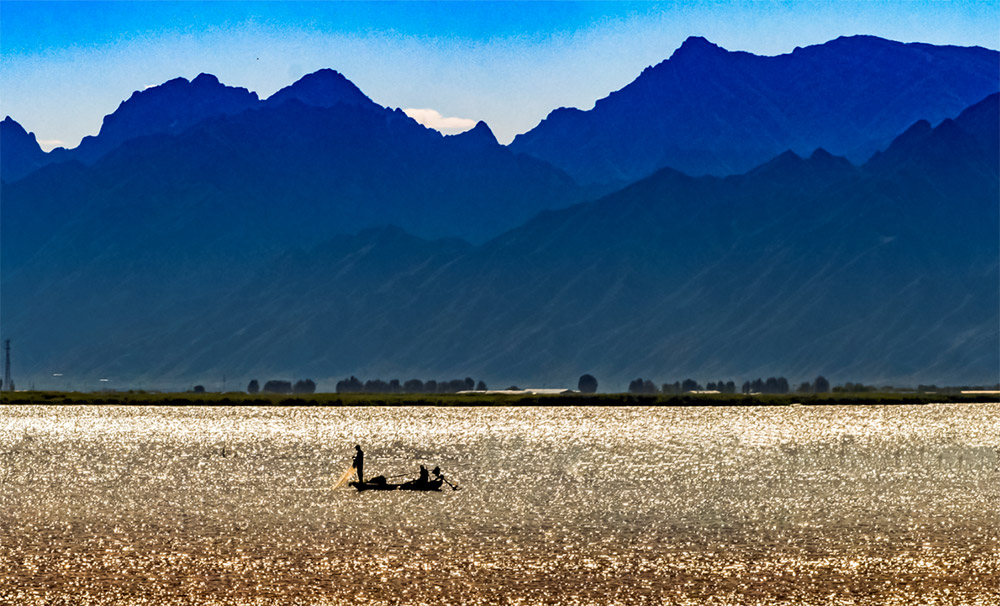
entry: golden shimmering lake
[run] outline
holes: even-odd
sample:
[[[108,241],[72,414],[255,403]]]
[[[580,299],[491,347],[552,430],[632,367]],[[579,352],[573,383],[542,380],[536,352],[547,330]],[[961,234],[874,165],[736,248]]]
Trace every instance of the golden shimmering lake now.
[[[0,604],[999,604],[1000,591],[1000,404],[875,407],[673,408],[315,408],[0,407]],[[436,493],[366,492],[330,488],[350,462],[355,442],[366,448],[366,473],[415,474],[419,464],[439,465],[462,489]]]

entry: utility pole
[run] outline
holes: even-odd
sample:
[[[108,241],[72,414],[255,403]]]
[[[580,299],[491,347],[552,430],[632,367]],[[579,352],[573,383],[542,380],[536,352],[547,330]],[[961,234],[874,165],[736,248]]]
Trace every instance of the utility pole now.
[[[14,390],[14,385],[11,378],[10,344],[10,339],[6,339],[4,342],[5,358],[5,365],[3,386],[7,387],[7,390],[13,392]]]

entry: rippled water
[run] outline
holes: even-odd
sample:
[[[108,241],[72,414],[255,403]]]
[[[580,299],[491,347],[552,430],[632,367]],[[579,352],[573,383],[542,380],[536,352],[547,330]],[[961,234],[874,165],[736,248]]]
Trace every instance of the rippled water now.
[[[0,603],[206,604],[1000,604],[1000,405],[936,405],[905,407],[658,408],[244,408],[0,407]],[[440,465],[461,490],[436,493],[359,493],[330,486],[349,464],[355,442],[365,446],[367,473],[415,474],[419,464]]]

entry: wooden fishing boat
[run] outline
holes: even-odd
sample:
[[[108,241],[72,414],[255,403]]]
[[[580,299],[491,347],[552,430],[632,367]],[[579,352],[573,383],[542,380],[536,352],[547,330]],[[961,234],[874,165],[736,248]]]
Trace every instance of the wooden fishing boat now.
[[[356,488],[359,492],[370,490],[383,491],[395,490],[414,491],[441,491],[442,479],[434,479],[423,482],[419,480],[413,480],[399,484],[389,483],[381,476],[380,476],[365,482],[352,481],[349,485]]]

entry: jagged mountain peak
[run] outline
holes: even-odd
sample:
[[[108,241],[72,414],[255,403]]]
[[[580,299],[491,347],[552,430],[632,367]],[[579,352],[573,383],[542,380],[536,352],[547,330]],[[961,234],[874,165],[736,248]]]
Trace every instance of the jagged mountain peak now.
[[[203,104],[209,102],[214,97],[226,96],[235,98],[242,97],[249,101],[258,101],[257,94],[242,87],[232,87],[222,84],[216,76],[208,73],[201,73],[190,81],[183,77],[173,78],[159,85],[135,91],[128,100],[122,102],[116,112],[105,117],[105,122],[117,114],[122,110],[136,108],[148,103],[157,103],[165,101],[184,104]]]
[[[4,132],[4,137],[10,137],[29,138],[33,141],[35,141],[35,135],[29,132],[19,123],[10,116],[8,114],[0,124],[0,132]]]
[[[481,146],[498,146],[499,143],[489,126],[483,121],[479,121],[473,128],[468,131],[454,135],[449,135],[456,141],[461,141],[465,143]]]
[[[793,179],[795,174],[811,180],[819,180],[835,179],[844,174],[854,171],[856,167],[843,157],[835,155],[820,147],[813,151],[808,157],[804,157],[791,150],[787,150],[749,172],[748,175],[773,177],[784,180]]]
[[[996,91],[1000,53],[987,49],[898,42],[871,36],[849,36],[775,56],[760,56],[741,51],[729,51],[702,37],[692,36],[666,60],[646,69],[628,85],[595,102],[593,110],[556,110],[532,130],[517,136],[510,146],[514,151],[548,161],[584,184],[623,184],[649,175],[666,165],[693,175],[727,175],[743,173],[790,148],[802,151],[822,147],[859,165],[919,118],[935,123]]]
[[[848,159],[843,156],[833,154],[822,147],[817,147],[809,157],[809,161],[815,165],[819,165],[835,167],[848,167],[853,166]]]
[[[338,71],[328,68],[324,68],[304,76],[292,84],[279,90],[265,101],[269,104],[277,105],[291,99],[296,99],[308,105],[319,107],[331,107],[338,104],[361,105],[374,105],[373,101],[368,97],[352,82]]]
[[[45,154],[38,143],[35,134],[27,131],[24,127],[10,116],[6,116],[0,124],[0,152],[2,152],[2,166],[0,166],[0,178],[7,181],[12,181],[18,179],[41,166],[45,160]]]
[[[111,114],[105,116],[99,134],[95,137],[85,137],[76,151],[77,158],[85,163],[94,162],[129,139],[156,133],[175,133],[180,132],[210,117],[237,114],[260,103],[257,94],[241,87],[232,87],[222,84],[215,75],[202,73],[190,81],[182,77],[175,78],[158,85],[135,92]]]
[[[192,85],[200,86],[213,85],[217,85],[221,84],[218,78],[214,75],[202,72],[191,81]]]
[[[696,56],[708,56],[722,54],[727,54],[729,51],[701,36],[689,36],[673,53],[670,58],[671,60]]]

